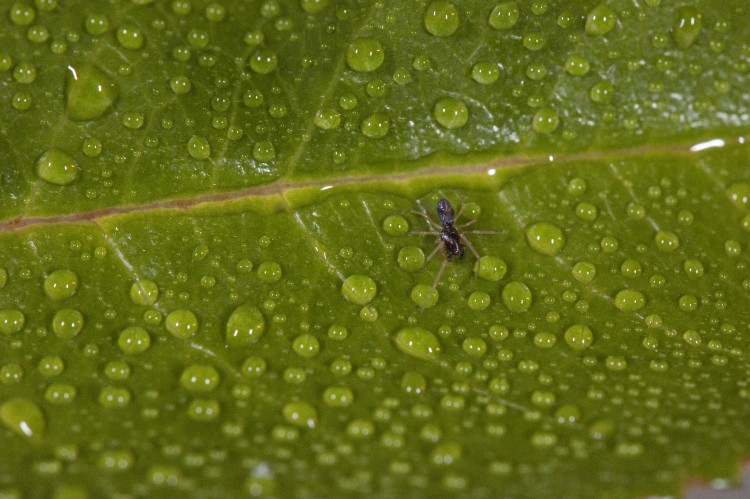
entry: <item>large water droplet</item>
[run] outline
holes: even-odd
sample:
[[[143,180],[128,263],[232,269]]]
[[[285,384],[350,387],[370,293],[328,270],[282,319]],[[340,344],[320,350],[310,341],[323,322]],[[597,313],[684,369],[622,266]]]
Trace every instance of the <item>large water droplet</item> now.
[[[9,308],[7,309],[0,309],[0,333],[7,335],[21,331],[25,324],[25,316],[20,310],[13,308]]]
[[[615,306],[622,311],[626,311],[626,312],[639,310],[645,306],[646,300],[645,296],[640,292],[635,290],[625,289],[618,292],[615,298]]]
[[[57,185],[67,185],[75,181],[78,177],[80,171],[77,163],[72,156],[57,148],[51,148],[42,154],[35,165],[36,174],[42,179],[50,183]]]
[[[349,301],[361,305],[365,305],[371,301],[375,296],[377,292],[377,286],[374,280],[368,276],[358,274],[354,274],[347,278],[342,285],[341,292],[344,297]]]
[[[413,357],[424,360],[436,360],[440,354],[441,348],[437,337],[432,333],[425,329],[417,327],[409,327],[400,330],[395,336],[394,341],[397,347],[404,353]]]
[[[165,321],[165,327],[170,333],[180,338],[186,339],[194,335],[197,331],[199,326],[197,317],[195,315],[192,311],[185,309],[177,309],[168,314]]]
[[[346,54],[346,60],[348,65],[352,70],[360,72],[371,72],[380,67],[384,60],[385,56],[384,50],[380,42],[372,38],[358,38],[353,41],[348,48]]]
[[[560,253],[565,243],[565,239],[561,229],[554,225],[545,222],[532,225],[526,229],[526,238],[530,246],[536,251],[542,254],[550,256],[554,256]]]
[[[498,30],[506,30],[512,28],[518,21],[520,14],[519,8],[516,1],[508,1],[506,2],[501,2],[494,7],[489,17],[488,22],[491,27]]]
[[[77,274],[71,270],[63,269],[58,269],[49,274],[44,281],[43,286],[46,295],[51,299],[55,301],[61,301],[74,295],[77,291],[79,282]]]
[[[11,398],[3,403],[0,407],[0,421],[13,431],[18,434],[27,438],[37,440],[42,438],[44,434],[46,426],[46,420],[39,406],[29,400],[21,398]]]
[[[261,312],[256,306],[248,304],[238,306],[231,315],[226,326],[225,340],[228,345],[235,346],[248,345],[256,342],[261,338],[265,330],[266,325],[265,320]]]
[[[459,18],[457,10],[454,4],[446,0],[438,0],[431,3],[427,8],[424,15],[424,24],[427,31],[433,35],[440,37],[446,37],[451,35],[455,32],[459,25]]]
[[[672,31],[672,36],[676,44],[681,48],[687,48],[692,45],[699,35],[702,29],[702,15],[694,6],[685,6],[678,9],[674,25]]]
[[[69,65],[66,80],[66,105],[67,115],[71,120],[82,121],[94,120],[101,117],[105,112],[111,108],[117,97],[118,91],[117,87],[104,72],[93,66],[84,66],[75,68]]]
[[[439,100],[435,105],[433,111],[433,115],[436,121],[443,127],[450,129],[458,128],[466,124],[469,114],[467,107],[462,101],[451,97],[446,97]]]
[[[531,291],[526,284],[516,281],[512,281],[504,287],[501,294],[502,300],[505,305],[510,311],[518,313],[525,312],[530,308],[532,301],[532,295]]]
[[[610,32],[615,27],[615,15],[612,9],[603,3],[590,10],[586,17],[585,30],[588,35],[604,35]]]
[[[289,423],[300,427],[315,428],[317,424],[317,410],[311,405],[304,402],[293,402],[285,405],[282,412],[285,420]]]

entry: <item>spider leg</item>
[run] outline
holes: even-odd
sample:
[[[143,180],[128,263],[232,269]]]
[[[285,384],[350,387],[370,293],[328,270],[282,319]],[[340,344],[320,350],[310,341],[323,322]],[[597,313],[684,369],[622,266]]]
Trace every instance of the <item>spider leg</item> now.
[[[421,231],[410,231],[409,234],[414,235],[428,235],[439,236],[440,234],[439,232]]]
[[[464,200],[462,197],[461,202],[461,203],[458,211],[454,218],[454,221],[460,220],[459,219],[464,210],[465,206]]]
[[[421,306],[419,311],[421,314],[424,310],[431,297],[436,290],[436,288],[445,269],[449,260],[444,259],[442,264],[436,276],[431,289],[428,295]],[[436,252],[434,250],[430,257]]]
[[[472,252],[477,259],[480,259],[480,256],[471,243],[464,235],[460,235],[461,239]]]
[[[462,224],[456,227],[463,229],[461,228],[463,228],[467,227],[475,223],[476,223],[477,219],[472,219],[474,220],[471,220],[466,223]]]
[[[435,222],[426,214],[422,212],[412,210],[408,212],[414,214],[418,215],[426,220],[430,226],[440,230],[442,229],[442,226]]]
[[[497,234],[497,231],[485,230],[474,230],[470,231],[464,231],[465,234],[473,234],[486,235]]]
[[[434,255],[441,249],[441,246],[438,241],[438,244],[436,244],[435,248],[429,255],[425,260],[423,267],[427,264]]]

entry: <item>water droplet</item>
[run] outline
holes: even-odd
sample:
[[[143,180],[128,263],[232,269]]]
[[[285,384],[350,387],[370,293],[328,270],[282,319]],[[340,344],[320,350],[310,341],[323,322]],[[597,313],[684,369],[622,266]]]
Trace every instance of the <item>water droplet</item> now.
[[[394,338],[394,341],[399,350],[406,354],[419,359],[426,360],[437,360],[441,350],[439,342],[436,336],[428,330],[417,327],[408,327],[398,331]]]
[[[608,33],[614,28],[616,20],[615,15],[611,8],[603,3],[590,10],[586,17],[585,28],[586,33],[593,36],[600,35],[604,35]]]
[[[427,384],[424,376],[419,373],[412,371],[406,371],[402,377],[401,382],[401,386],[405,392],[413,394],[422,394],[426,389]]]
[[[539,332],[535,334],[533,341],[535,346],[539,348],[546,349],[553,347],[557,340],[557,337],[553,334],[549,332]]]
[[[8,308],[6,309],[0,309],[0,333],[7,335],[13,334],[21,331],[25,324],[25,316],[20,310]]]
[[[43,437],[46,427],[46,420],[42,411],[39,406],[28,400],[21,398],[11,398],[4,402],[0,407],[0,421],[17,434],[31,439],[38,440]]]
[[[476,358],[482,358],[486,354],[487,350],[487,344],[482,338],[478,337],[467,337],[462,343],[462,348],[465,353],[471,357]]]
[[[141,353],[148,349],[150,345],[150,336],[147,331],[140,327],[136,326],[132,326],[123,330],[118,337],[118,346],[124,353],[133,355]]]
[[[88,33],[94,36],[99,36],[107,32],[109,25],[109,21],[106,15],[100,14],[90,14],[84,22],[84,27]]]
[[[622,311],[628,312],[640,310],[646,305],[646,299],[643,293],[635,290],[625,289],[618,292],[615,298],[615,306]]]
[[[117,85],[101,70],[93,66],[84,66],[75,68],[69,65],[66,77],[66,109],[68,118],[77,121],[85,121],[98,119],[110,109],[116,100],[118,93]]]
[[[584,325],[578,324],[568,327],[564,334],[564,338],[567,345],[574,350],[579,351],[583,350],[589,347],[593,341],[593,334],[590,328]]]
[[[116,36],[117,40],[124,49],[137,50],[143,46],[145,39],[141,30],[133,24],[125,24],[116,30]]]
[[[499,78],[500,74],[500,70],[497,64],[486,61],[480,61],[473,65],[471,76],[473,80],[480,84],[487,85],[496,82]]]
[[[356,38],[349,46],[346,53],[346,60],[348,65],[352,70],[360,72],[370,72],[374,71],[380,67],[384,61],[385,57],[384,49],[380,42],[372,38]]]
[[[587,74],[590,69],[590,65],[589,61],[585,58],[579,55],[574,54],[568,57],[565,63],[565,71],[569,74],[573,76],[582,76]]]
[[[519,313],[527,311],[530,307],[532,303],[532,295],[531,291],[526,284],[516,281],[512,281],[504,287],[501,294],[502,300],[506,307],[512,312]]]
[[[102,150],[102,143],[97,139],[93,137],[87,137],[83,142],[82,146],[82,150],[85,155],[90,158],[98,156]]]
[[[74,295],[77,291],[79,282],[77,274],[71,270],[63,269],[58,269],[49,274],[44,281],[43,287],[46,295],[54,301],[60,301],[68,298]]]
[[[576,280],[583,283],[588,283],[592,281],[596,275],[596,267],[592,263],[581,261],[583,262],[578,262],[572,267],[571,273]]]
[[[59,185],[67,185],[75,181],[78,177],[80,170],[77,163],[72,156],[57,148],[51,148],[42,154],[35,164],[36,174],[42,179],[52,184]]]
[[[131,285],[129,297],[130,296],[132,302],[137,305],[149,306],[154,304],[158,300],[159,292],[158,286],[154,281],[146,279],[140,279]]]
[[[311,334],[303,334],[298,336],[293,340],[292,347],[294,352],[301,357],[306,358],[313,358],[320,352],[320,344],[316,337]]]
[[[750,184],[742,182],[731,184],[727,189],[727,195],[734,206],[741,209],[746,209],[750,208]]]
[[[337,128],[341,122],[341,114],[334,108],[326,108],[318,111],[316,114],[313,121],[318,128],[325,130],[329,130]]]
[[[375,432],[375,428],[372,422],[360,419],[356,419],[347,424],[346,433],[350,438],[359,440],[371,437]]]
[[[424,15],[424,23],[425,27],[430,34],[440,37],[446,37],[452,35],[457,29],[459,25],[459,18],[457,10],[454,4],[446,0],[438,0],[431,3],[427,8]]]
[[[488,21],[489,25],[493,28],[499,30],[507,30],[513,27],[518,21],[520,14],[519,7],[515,1],[509,1],[505,2],[502,2],[496,5],[491,12]]]
[[[697,347],[701,345],[702,341],[701,335],[697,331],[693,330],[686,330],[683,335],[683,340],[693,347]]]
[[[439,293],[437,289],[433,290],[431,286],[424,284],[417,284],[411,289],[410,297],[413,302],[422,308],[431,308],[439,301]]]
[[[640,263],[633,259],[626,259],[621,265],[621,273],[624,277],[633,278],[638,277],[641,273],[642,269]]]
[[[66,383],[52,383],[46,388],[44,395],[46,401],[55,405],[62,405],[74,401],[77,395],[77,391],[75,387]]]
[[[211,399],[194,399],[187,408],[187,415],[192,419],[199,422],[208,422],[217,419],[221,413],[221,407],[218,401]]]
[[[501,280],[505,275],[507,271],[507,264],[500,258],[492,256],[482,256],[474,263],[474,272],[482,279],[493,282]]]
[[[212,365],[193,364],[184,369],[180,378],[180,384],[186,389],[192,392],[205,393],[212,391],[218,386],[220,379],[218,371]]]
[[[132,453],[128,450],[116,449],[102,451],[97,458],[97,467],[102,470],[107,471],[127,471],[133,467],[135,459]]]
[[[261,312],[256,306],[249,304],[244,304],[236,308],[232,313],[227,322],[226,328],[225,339],[226,343],[231,346],[239,346],[248,345],[257,342],[262,336],[265,330],[266,325],[265,320]]]
[[[488,292],[480,291],[476,291],[471,294],[467,300],[468,306],[473,310],[478,311],[485,310],[491,303],[491,297]]]
[[[406,271],[413,272],[420,269],[424,263],[425,259],[424,252],[419,248],[415,246],[406,246],[400,250],[397,258],[399,266]]]
[[[77,310],[64,308],[58,311],[55,314],[52,321],[52,329],[55,335],[62,339],[70,339],[77,335],[83,327],[84,321],[83,315]],[[2,324],[2,320],[0,317],[0,324]]]
[[[317,426],[317,410],[311,405],[304,402],[292,402],[287,404],[283,407],[282,414],[285,420],[290,424],[301,427],[306,427],[312,429]]]
[[[577,217],[583,220],[588,221],[594,221],[598,215],[598,211],[595,205],[586,202],[582,202],[577,205],[575,209],[575,213]]]
[[[209,142],[205,137],[198,135],[192,135],[187,143],[187,151],[190,156],[198,160],[205,160],[211,155],[211,148]]]
[[[266,48],[260,48],[253,53],[249,61],[249,65],[254,72],[265,75],[270,73],[278,66],[278,58],[275,52]]]
[[[676,18],[672,30],[672,36],[676,44],[683,49],[690,47],[700,34],[702,27],[702,15],[694,6],[685,6],[678,9]]]
[[[444,442],[437,445],[430,453],[430,460],[432,464],[445,466],[453,464],[462,456],[462,448],[458,443],[452,442]],[[463,488],[462,486],[457,488]]]
[[[274,158],[276,154],[274,145],[269,141],[260,141],[254,145],[252,156],[255,160],[261,162],[269,162]]]
[[[300,3],[301,7],[305,12],[309,14],[313,14],[322,11],[328,4],[328,0],[301,0]]]
[[[449,129],[453,129],[458,128],[466,124],[469,114],[467,107],[462,101],[451,97],[444,97],[435,104],[433,111],[433,115],[436,121],[442,126]]]
[[[393,215],[385,218],[382,223],[382,227],[384,232],[389,235],[394,236],[402,236],[406,234],[409,229],[409,225],[407,220],[403,216],[399,215]]]
[[[684,261],[683,266],[684,271],[687,276],[692,279],[696,279],[701,278],[704,274],[704,269],[703,265],[699,260],[693,259],[689,259]]]
[[[380,113],[376,113],[371,115],[363,120],[360,127],[362,134],[369,138],[375,139],[384,137],[388,133],[390,126],[388,118],[385,114]]]
[[[725,251],[727,256],[734,257],[739,256],[742,252],[742,246],[740,242],[731,238],[730,240],[725,241],[724,246]]]
[[[192,311],[185,309],[177,309],[168,314],[165,321],[165,327],[170,333],[179,338],[186,339],[194,335],[197,331],[199,326],[197,317],[195,315]]]
[[[655,235],[654,240],[657,247],[660,251],[665,252],[672,252],[678,248],[680,244],[679,239],[677,235],[671,232],[667,231],[658,231]]]
[[[374,280],[368,276],[355,274],[348,277],[342,285],[341,292],[345,299],[353,303],[360,305],[366,305],[374,298],[377,292],[377,286]]]
[[[354,400],[354,395],[351,389],[344,387],[329,387],[323,392],[322,399],[325,404],[331,407],[348,407]]]
[[[377,309],[371,306],[365,306],[360,309],[359,314],[360,319],[366,322],[372,322],[376,321],[379,315]]]
[[[246,359],[241,367],[241,371],[244,376],[248,378],[258,378],[262,376],[266,372],[267,366],[266,362],[263,358],[252,356]]]
[[[556,130],[559,124],[559,118],[556,111],[547,107],[545,107],[538,110],[535,114],[532,121],[532,127],[534,131],[540,134],[547,134]]]
[[[271,261],[261,263],[258,267],[257,272],[258,279],[262,282],[268,284],[272,284],[277,282],[281,279],[282,275],[282,270],[279,264],[275,262]]]
[[[18,83],[25,84],[29,84],[35,81],[37,75],[37,71],[34,65],[27,61],[20,61],[15,67],[13,71],[13,77]]]
[[[18,26],[28,26],[33,22],[36,16],[36,11],[29,5],[17,2],[12,5],[9,14],[10,18],[13,23]]]
[[[560,253],[565,243],[565,239],[563,233],[557,226],[545,222],[532,225],[526,229],[526,238],[530,246],[539,253],[550,256],[554,256]]]

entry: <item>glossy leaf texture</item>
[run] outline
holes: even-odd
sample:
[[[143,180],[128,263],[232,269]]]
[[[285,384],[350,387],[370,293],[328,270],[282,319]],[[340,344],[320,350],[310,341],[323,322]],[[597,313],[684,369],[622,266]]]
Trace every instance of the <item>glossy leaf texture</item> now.
[[[748,136],[750,49],[749,6],[743,1],[480,2],[174,1],[18,1],[3,9],[0,24],[0,396],[0,492],[8,497],[195,496],[430,496],[625,497],[678,494],[690,477],[731,483],[750,447],[749,300],[750,186]],[[455,227],[465,236],[466,254],[444,265],[442,252],[436,253],[436,204],[447,198],[459,214]]]

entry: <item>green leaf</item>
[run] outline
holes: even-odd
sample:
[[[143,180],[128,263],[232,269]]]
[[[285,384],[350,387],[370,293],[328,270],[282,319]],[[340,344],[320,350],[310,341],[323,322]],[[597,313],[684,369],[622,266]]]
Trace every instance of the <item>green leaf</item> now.
[[[198,497],[379,495],[578,497],[676,495],[691,476],[732,482],[750,447],[748,264],[750,221],[749,132],[750,10],[745,0],[564,2],[202,1],[19,0],[3,10],[0,31],[0,405],[0,495],[9,497],[192,496]],[[447,259],[434,235],[438,200],[447,198],[459,212],[455,227],[466,237],[465,256]]]

